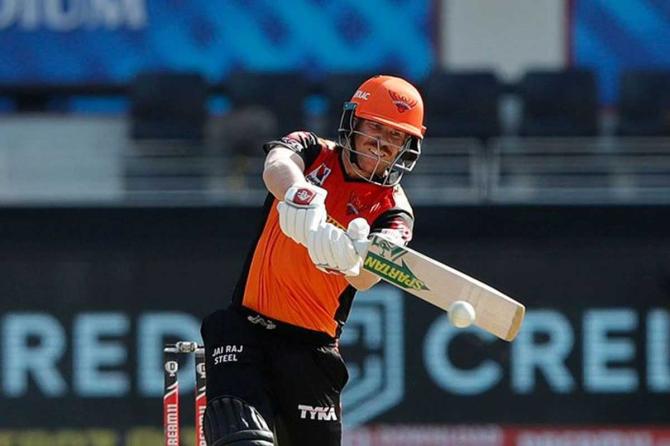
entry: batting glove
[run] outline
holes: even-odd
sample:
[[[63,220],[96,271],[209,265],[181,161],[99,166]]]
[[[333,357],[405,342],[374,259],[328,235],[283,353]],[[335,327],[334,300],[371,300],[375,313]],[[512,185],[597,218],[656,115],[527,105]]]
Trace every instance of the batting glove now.
[[[307,183],[290,187],[285,194],[284,201],[279,202],[277,207],[279,215],[279,222],[282,233],[306,247],[308,233],[315,230],[326,221],[325,198],[327,194],[326,190],[317,186]]]

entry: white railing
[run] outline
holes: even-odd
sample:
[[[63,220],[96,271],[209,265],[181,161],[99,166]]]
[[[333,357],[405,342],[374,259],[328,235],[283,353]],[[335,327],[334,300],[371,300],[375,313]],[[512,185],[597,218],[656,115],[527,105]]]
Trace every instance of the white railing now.
[[[427,139],[424,144],[422,154],[413,171],[404,178],[402,183],[412,203],[426,205],[456,203],[477,203],[484,199],[486,176],[485,164],[483,158],[485,154],[484,147],[475,139]]]
[[[488,197],[491,201],[503,203],[590,203],[613,204],[670,203],[670,139],[662,138],[503,138],[493,142],[487,164],[489,170]]]
[[[236,156],[217,144],[194,145],[168,141],[133,142],[129,140],[126,122],[121,119],[52,117],[6,118],[0,121],[0,205],[165,205],[189,206],[233,204],[255,206],[261,203],[267,193],[262,182],[263,153],[259,146],[257,156]],[[670,138],[501,138],[484,143],[473,139],[427,139],[415,171],[404,178],[403,185],[412,203],[418,205],[478,204],[485,203],[514,204],[670,204]]]

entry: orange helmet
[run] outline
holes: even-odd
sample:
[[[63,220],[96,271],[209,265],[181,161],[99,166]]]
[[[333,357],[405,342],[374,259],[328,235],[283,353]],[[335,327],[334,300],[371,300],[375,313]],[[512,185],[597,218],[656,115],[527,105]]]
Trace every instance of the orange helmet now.
[[[359,118],[373,121],[400,130],[410,136],[392,164],[384,178],[364,177],[367,181],[384,186],[394,186],[399,182],[404,173],[412,170],[421,153],[421,145],[426,129],[423,124],[424,110],[423,101],[419,92],[414,86],[405,80],[397,77],[382,75],[377,75],[365,81],[356,91],[350,101],[345,103],[338,132],[340,144],[348,151],[353,163],[359,153],[354,146],[353,134],[356,130],[356,119]]]
[[[369,79],[362,84],[353,95],[351,102],[357,104],[354,114],[357,117],[375,121],[392,127],[423,140],[426,128],[423,124],[424,107],[422,99],[416,88],[408,82],[398,77],[379,75]]]

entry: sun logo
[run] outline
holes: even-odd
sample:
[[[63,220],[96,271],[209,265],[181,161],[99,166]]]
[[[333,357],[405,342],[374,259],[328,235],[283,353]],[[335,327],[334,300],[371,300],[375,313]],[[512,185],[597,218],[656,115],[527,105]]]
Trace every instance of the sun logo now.
[[[404,96],[389,90],[389,95],[391,96],[392,100],[398,111],[400,113],[411,110],[413,108],[417,105],[417,101]]]

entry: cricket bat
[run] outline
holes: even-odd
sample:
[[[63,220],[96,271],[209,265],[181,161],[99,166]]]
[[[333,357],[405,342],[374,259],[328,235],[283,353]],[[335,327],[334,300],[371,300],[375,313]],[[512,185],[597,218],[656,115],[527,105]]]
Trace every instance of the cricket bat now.
[[[512,341],[519,331],[525,314],[525,306],[491,287],[459,271],[416,251],[394,243],[377,235],[373,235],[369,240],[359,239],[354,242],[357,250],[363,259],[363,268],[389,283],[446,311],[452,302],[459,300],[467,301],[475,308],[476,316],[474,324],[484,330],[506,341]]]

